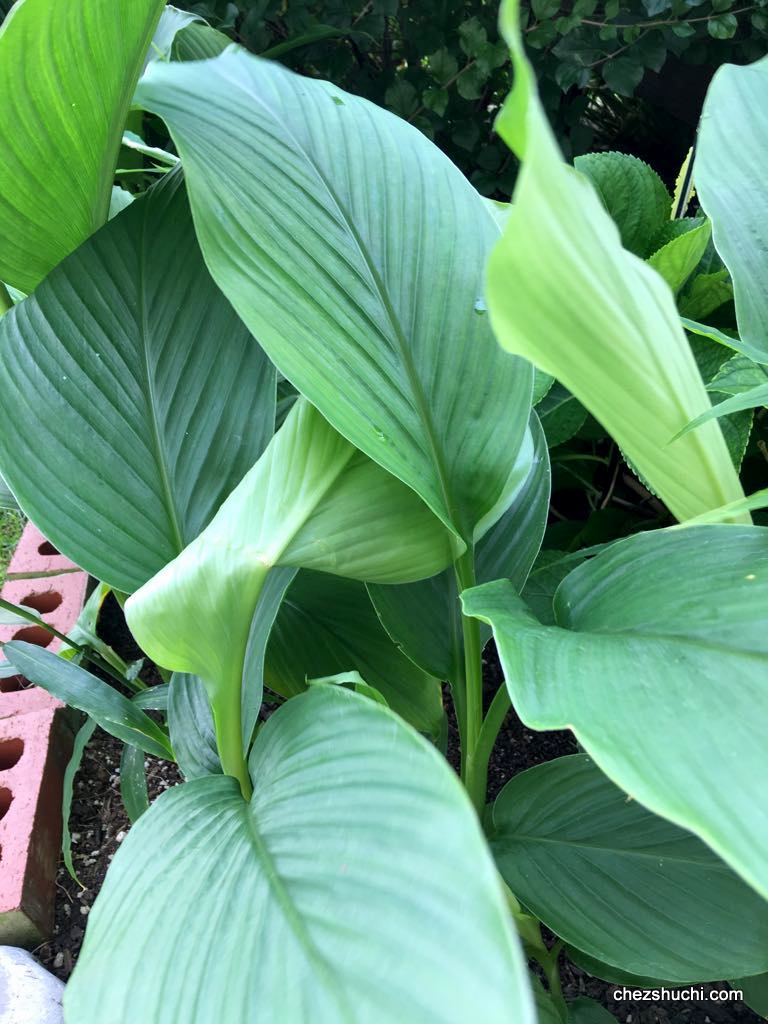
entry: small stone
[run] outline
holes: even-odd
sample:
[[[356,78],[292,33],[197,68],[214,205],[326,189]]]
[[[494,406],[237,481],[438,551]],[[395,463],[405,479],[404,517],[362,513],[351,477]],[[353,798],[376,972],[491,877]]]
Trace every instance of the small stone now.
[[[126,835],[126,832],[121,830],[121,831],[116,834],[115,841],[118,843],[122,843]]]
[[[64,1019],[61,1002],[64,984],[43,968],[27,951],[9,946],[0,946],[0,1024],[63,1024]]]
[[[89,914],[91,908],[87,906],[82,906],[81,905],[80,910],[81,915],[85,915]]]
[[[63,952],[59,951],[54,958],[53,964],[56,969],[60,969],[63,965],[64,961],[64,957]]]

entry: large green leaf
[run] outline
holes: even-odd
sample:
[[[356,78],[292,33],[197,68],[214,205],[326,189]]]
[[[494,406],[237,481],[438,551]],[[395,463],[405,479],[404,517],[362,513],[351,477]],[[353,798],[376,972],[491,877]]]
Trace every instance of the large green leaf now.
[[[557,935],[592,956],[632,973],[681,982],[716,980],[738,973],[755,974],[768,967],[768,904],[737,876],[702,841],[626,797],[585,754],[559,758],[521,773],[505,786],[493,805],[491,847],[502,875],[516,896]]]
[[[255,693],[241,692],[249,635],[260,601],[269,600],[272,620],[287,580],[273,593],[274,567],[309,568],[358,579],[388,582],[410,580],[435,574],[451,562],[452,552],[448,532],[413,491],[351,446],[304,398],[296,403],[261,458],[225,502],[207,529],[127,601],[125,609],[130,628],[143,649],[157,662],[167,668],[200,676],[208,687],[224,769],[231,773],[224,750],[238,756],[262,697],[258,680]],[[251,710],[251,719],[241,714],[244,697]]]
[[[768,156],[768,57],[746,67],[724,65],[717,71],[708,91],[700,123],[694,173],[697,193],[703,208],[711,219],[715,246],[731,274],[742,352],[759,361],[768,362],[768,197],[765,169]]]
[[[511,48],[515,70],[514,87],[497,121],[497,131],[522,161],[509,220],[489,262],[486,293],[491,320],[500,344],[556,377],[589,410],[618,443],[631,463],[680,520],[739,499],[743,493],[718,423],[672,441],[676,434],[710,404],[680,322],[672,293],[656,272],[622,247],[618,231],[589,181],[563,162],[536,91],[532,71],[522,48],[517,1],[506,0],[502,8],[502,27]]]
[[[33,290],[49,271],[107,220],[121,135],[138,76],[164,4],[163,0],[78,0],[75,11],[70,0],[23,0],[15,5],[0,29],[0,138],[0,279],[26,292]]]
[[[572,728],[582,745],[611,779],[648,808],[698,835],[763,895],[768,895],[768,809],[763,788],[768,764],[768,634],[765,628],[765,609],[768,598],[768,528],[715,525],[643,534],[616,543],[566,576],[554,598],[555,626],[543,626],[532,616],[509,583],[498,581],[464,594],[465,611],[492,623],[513,704],[526,725],[538,729]]]
[[[440,679],[456,681],[462,676],[464,659],[460,606],[455,575],[451,570],[429,579],[401,586],[367,585],[372,601],[387,632],[408,657],[425,671]],[[508,510],[475,546],[475,569],[477,582],[486,582],[503,577],[511,579],[517,589],[522,588],[540,547],[548,514],[551,476],[546,440],[537,416],[531,415],[531,431],[518,457],[519,483]],[[481,634],[484,643],[489,637],[490,632],[483,627]]]
[[[290,697],[305,689],[307,679],[354,670],[383,695],[390,707],[420,731],[435,736],[439,731],[443,718],[442,695],[438,680],[419,669],[403,655],[384,630],[363,583],[306,570],[299,573],[282,602],[266,650],[265,682],[276,693]]]
[[[161,795],[123,842],[91,913],[83,949],[65,995],[66,1019],[82,1024],[210,1024],[215,1021],[243,1024],[393,1024],[463,1024],[476,1020],[488,1024],[534,1024],[535,1017],[522,954],[511,928],[498,880],[474,814],[456,776],[432,747],[385,709],[340,687],[319,686],[292,700],[274,714],[259,733],[249,764],[255,792],[249,806],[229,778],[209,777],[179,786]]]
[[[125,593],[136,589],[183,549],[207,525],[221,503],[262,452],[273,430],[275,393],[274,370],[207,273],[198,248],[180,176],[175,172],[118,216],[55,269],[35,293],[0,319],[0,465],[21,505],[52,543],[86,570]]]
[[[495,347],[482,298],[483,266],[499,230],[480,197],[448,159],[414,126],[325,82],[299,77],[277,64],[232,48],[206,64],[154,62],[140,83],[136,100],[166,120],[184,165],[198,237],[214,278],[283,374],[310,400],[342,435],[418,492],[436,514],[469,544],[479,521],[499,504],[524,434],[531,396],[531,367],[507,358]]]

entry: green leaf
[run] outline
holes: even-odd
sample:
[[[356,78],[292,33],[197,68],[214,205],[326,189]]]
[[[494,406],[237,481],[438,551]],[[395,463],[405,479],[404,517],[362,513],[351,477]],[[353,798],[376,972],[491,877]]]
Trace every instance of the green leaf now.
[[[768,972],[757,976],[737,979],[730,982],[733,989],[742,990],[744,1001],[747,1005],[764,1018],[768,1017]]]
[[[655,252],[648,260],[649,265],[655,269],[672,289],[673,293],[677,294],[697,267],[710,241],[711,229],[710,223],[706,220],[703,224],[672,239]]]
[[[722,364],[715,376],[706,385],[708,390],[728,394],[739,394],[752,389],[762,384],[768,384],[768,368],[754,361],[742,354],[736,354]]]
[[[386,90],[385,98],[388,108],[402,118],[407,119],[414,115],[419,105],[418,94],[413,84],[401,77],[397,77],[391,86]]]
[[[508,583],[500,581],[464,594],[465,611],[491,622],[514,705],[524,723],[535,729],[572,729],[587,752],[614,782],[651,810],[698,835],[764,896],[768,891],[768,817],[762,789],[766,765],[765,733],[768,728],[768,643],[763,612],[768,594],[768,529],[721,525],[690,527],[639,535],[618,542],[574,571],[561,583],[555,598],[556,626],[544,627],[532,617]]]
[[[458,69],[458,63],[456,59],[453,55],[445,46],[440,49],[427,58],[427,65],[430,72],[440,85],[443,85],[457,73]]]
[[[701,321],[725,303],[733,299],[733,287],[728,270],[724,268],[720,270],[705,274],[698,274],[691,282],[684,295],[680,297],[678,305],[681,315],[689,319]]]
[[[586,755],[571,755],[529,769],[508,782],[493,804],[491,849],[504,879],[519,900],[558,936],[593,957],[632,973],[681,982],[717,980],[741,970],[754,974],[768,968],[768,905],[698,838],[648,811],[613,784]],[[709,935],[718,934],[719,942],[711,943]]]
[[[619,229],[622,245],[639,256],[646,258],[652,254],[655,241],[660,231],[669,220],[672,199],[660,177],[642,160],[627,154],[609,152],[590,154],[577,157],[574,162],[576,169],[590,179],[606,209]]]
[[[14,511],[18,511],[19,507],[17,502],[6,482],[2,476],[0,476],[0,508]]]
[[[165,119],[184,165],[198,237],[215,279],[277,366],[341,434],[417,492],[450,529],[471,544],[475,525],[498,501],[515,460],[528,420],[532,370],[520,360],[508,360],[494,343],[482,302],[482,268],[499,231],[478,194],[455,166],[415,127],[325,82],[297,76],[281,67],[233,48],[205,65],[153,63],[138,87],[138,102]],[[386,210],[385,231],[371,210]]]
[[[179,31],[175,37],[172,48],[172,59],[178,61],[198,61],[216,57],[231,44],[231,39],[223,33],[216,30],[207,25],[195,23],[190,24]]]
[[[64,772],[62,790],[62,838],[61,847],[63,861],[72,879],[83,887],[81,882],[76,873],[72,855],[72,838],[70,828],[70,818],[75,778],[80,767],[85,749],[92,737],[97,727],[97,723],[91,718],[86,718],[75,735],[72,752]]]
[[[261,699],[261,686],[242,692],[247,714],[242,715],[241,690],[249,635],[254,616],[265,599],[271,608],[266,620],[270,626],[287,579],[272,593],[274,567],[309,568],[362,580],[398,582],[430,576],[451,563],[453,554],[448,533],[412,490],[351,447],[304,398],[297,401],[263,455],[221,507],[211,524],[179,555],[125,603],[127,622],[140,645],[157,663],[171,670],[199,675],[205,683],[214,713],[218,744],[225,772],[234,773],[227,756],[239,758],[244,739],[246,743]]]
[[[550,995],[545,989],[540,980],[535,974],[529,973],[529,980],[533,993],[536,1008],[537,1020],[537,1024],[563,1024],[563,1020]]]
[[[0,155],[0,279],[26,292],[32,291],[49,271],[107,220],[121,135],[143,60],[164,5],[162,0],[80,0],[75,17],[69,0],[23,0],[15,5],[0,28],[0,94],[3,98],[0,135],[4,140]]]
[[[199,15],[186,12],[169,5],[164,7],[147,55],[147,62],[158,59],[165,60],[170,60],[174,41],[177,34],[189,25],[204,21]]]
[[[154,756],[173,760],[173,754],[167,736],[153,720],[115,689],[77,665],[33,644],[21,641],[10,641],[4,646],[5,653],[20,674],[67,704],[89,715],[101,728],[120,739]]]
[[[145,771],[145,758],[144,751],[131,744],[126,744],[122,751],[120,771],[120,790],[124,807],[130,821],[133,825],[149,807],[149,801]]]
[[[633,96],[635,90],[642,80],[644,73],[643,65],[637,63],[629,57],[621,57],[606,61],[602,68],[603,79],[612,91],[623,96]]]
[[[556,381],[538,405],[537,410],[550,449],[573,437],[585,423],[588,413],[582,404],[564,387]]]
[[[757,408],[768,405],[768,383],[764,383],[735,395],[715,405],[709,410],[693,420],[679,433],[681,437],[692,431],[698,430],[701,426],[718,418],[745,410]]]
[[[256,792],[248,805],[229,778],[209,777],[178,786],[160,796],[122,843],[92,910],[83,948],[65,994],[65,1014],[80,1024],[209,1024],[213,1021],[380,1022],[463,1024],[470,1020],[535,1024],[535,1015],[524,962],[477,819],[454,773],[435,750],[382,706],[340,687],[319,686],[292,700],[274,714],[260,732],[249,763]],[[205,984],[190,984],[190,976],[204,976]]]
[[[742,497],[743,492],[719,426],[711,422],[700,432],[669,442],[689,420],[708,408],[709,402],[668,287],[652,269],[622,248],[618,232],[586,178],[563,163],[534,86],[531,69],[521,46],[515,0],[507,0],[502,9],[502,25],[513,52],[514,87],[497,121],[497,131],[522,159],[512,210],[501,240],[489,259],[486,296],[493,326],[501,345],[556,377],[593,415],[618,444],[628,459],[677,518],[682,520]]]
[[[596,1001],[587,997],[580,997],[573,1002],[568,1004],[568,1024],[616,1024],[616,1018],[606,1009]]]
[[[726,13],[708,19],[707,24],[709,35],[716,39],[731,39],[735,34],[738,27],[738,21],[735,15],[731,13]]]
[[[58,549],[93,575],[119,590],[131,593],[180,552],[210,521],[220,504],[262,452],[273,430],[275,377],[273,368],[214,284],[201,259],[180,176],[174,172],[127,209],[57,267],[35,293],[0,319],[0,345],[6,355],[0,363],[0,464],[25,511]]]
[[[281,605],[267,648],[264,682],[276,693],[290,697],[305,690],[307,678],[356,670],[368,684],[379,690],[391,708],[419,731],[436,737],[443,720],[442,694],[438,680],[421,671],[398,650],[384,630],[363,584],[317,572],[302,571],[297,575]]]
[[[408,586],[367,586],[376,610],[385,628],[394,641],[413,662],[437,678],[456,681],[463,671],[464,659],[460,609],[454,571],[449,570],[437,576]],[[475,570],[478,581],[488,581],[502,577],[510,578],[517,588],[521,588],[539,550],[547,519],[551,481],[549,460],[544,436],[535,414],[531,418],[531,448],[524,447],[520,458],[521,481],[507,511],[479,542],[475,550]],[[488,631],[481,629],[483,643],[491,636]]]
[[[179,768],[187,780],[221,773],[221,766],[216,745],[213,716],[204,684],[198,677],[182,673],[174,673],[171,678],[168,707],[168,725],[170,740]]]
[[[765,175],[766,155],[768,151],[768,57],[746,67],[725,64],[717,72],[708,91],[700,125],[694,174],[697,192],[702,206],[712,222],[714,244],[731,274],[742,351],[759,361],[768,362],[768,188]]]

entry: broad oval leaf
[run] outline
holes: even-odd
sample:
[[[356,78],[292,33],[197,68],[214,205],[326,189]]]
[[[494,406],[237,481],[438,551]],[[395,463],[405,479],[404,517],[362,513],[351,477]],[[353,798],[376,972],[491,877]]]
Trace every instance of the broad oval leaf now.
[[[27,293],[33,290],[49,271],[107,220],[122,131],[148,46],[164,6],[164,0],[78,0],[76,13],[70,0],[20,0],[11,10],[0,29],[0,139],[0,278]]]
[[[464,1024],[471,1019],[490,1024],[533,1024],[536,1020],[520,947],[512,930],[497,877],[474,814],[456,776],[433,748],[383,707],[339,687],[320,686],[292,700],[274,714],[259,733],[249,764],[255,793],[248,805],[231,779],[213,776],[184,784],[161,795],[123,842],[91,913],[83,949],[65,995],[65,1014],[79,1024],[209,1024],[213,1021],[372,1024]]]
[[[505,786],[493,805],[491,847],[504,880],[519,899],[560,938],[599,959],[631,973],[681,982],[719,980],[736,972],[757,973],[768,967],[768,904],[722,862],[699,838],[647,810],[616,787],[585,754],[555,759],[521,773]]]
[[[525,724],[538,730],[571,728],[588,753],[611,779],[648,808],[698,835],[763,895],[768,897],[768,813],[763,786],[768,766],[768,633],[765,628],[765,609],[768,598],[768,528],[713,525],[643,534],[618,542],[569,574],[555,593],[554,612],[557,625],[545,627],[534,618],[509,584],[499,581],[464,593],[465,611],[492,624],[513,704]]]
[[[137,88],[137,102],[165,119],[184,164],[198,237],[213,276],[280,370],[347,439],[419,493],[443,522],[469,544],[476,524],[495,506],[503,493],[526,427],[532,386],[531,367],[519,360],[506,359],[493,342],[482,296],[483,266],[499,230],[483,202],[465,178],[420,131],[394,115],[325,82],[299,77],[272,61],[261,60],[233,47],[206,64],[153,63]]]
[[[768,188],[764,169],[768,156],[768,57],[746,67],[723,65],[714,76],[706,97],[699,129],[694,174],[697,193],[703,208],[711,220],[715,246],[731,274],[741,344],[739,350],[760,362],[768,362]]]
[[[273,431],[275,395],[275,371],[208,274],[196,243],[181,177],[175,172],[118,216],[55,269],[35,293],[0,319],[0,464],[23,509],[58,549],[99,579],[124,592],[134,591],[181,551],[206,526],[226,496],[259,457]]]
[[[486,293],[492,323],[500,344],[556,377],[596,418],[613,437],[632,464],[678,519],[685,519],[741,498],[743,493],[719,425],[714,421],[695,432],[671,441],[690,420],[710,407],[709,401],[680,322],[672,293],[655,271],[622,247],[619,233],[589,182],[563,162],[535,88],[533,73],[521,45],[518,0],[504,0],[501,25],[511,49],[515,72],[514,87],[497,121],[497,131],[522,161],[510,217],[489,261]]]

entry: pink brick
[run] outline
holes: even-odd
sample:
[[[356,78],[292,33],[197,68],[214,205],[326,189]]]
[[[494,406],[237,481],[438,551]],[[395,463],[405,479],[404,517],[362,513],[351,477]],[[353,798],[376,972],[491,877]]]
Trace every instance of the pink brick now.
[[[18,676],[0,679],[0,944],[37,945],[52,929],[56,876],[61,835],[61,799],[63,774],[72,749],[72,734],[63,704]],[[62,634],[72,629],[84,605],[88,575],[79,570],[40,579],[7,581],[2,588],[3,599],[33,608]],[[78,568],[54,549],[30,522],[26,527],[7,572],[30,573]],[[0,642],[21,638],[56,652],[63,643],[39,626],[0,626]],[[7,660],[0,651],[0,661]]]
[[[71,753],[72,737],[61,709],[50,707],[43,710],[0,719],[0,944],[36,945],[52,930],[55,890],[55,880],[61,836],[61,802],[63,773]]]
[[[7,581],[2,588],[2,598],[17,604],[25,604],[40,612],[44,620],[63,633],[67,633],[74,625],[82,609],[85,599],[88,577],[85,572],[77,571],[40,579]],[[10,574],[76,569],[74,563],[58,553],[32,524],[28,522],[8,569]],[[29,687],[28,683],[19,677],[0,679],[0,718],[46,707],[62,707],[60,703],[40,689]],[[61,641],[45,631],[41,626],[0,626],[0,643],[16,638],[39,644],[54,652],[61,647]],[[0,663],[6,658],[0,652]]]

